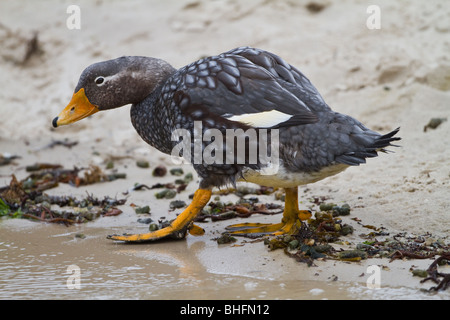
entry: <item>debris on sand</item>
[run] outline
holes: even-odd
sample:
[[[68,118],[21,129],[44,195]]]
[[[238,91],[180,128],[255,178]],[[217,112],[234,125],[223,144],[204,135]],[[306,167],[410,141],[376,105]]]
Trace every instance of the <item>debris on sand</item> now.
[[[427,125],[425,125],[423,131],[425,132],[429,129],[435,129],[440,126],[443,122],[447,121],[447,118],[431,118]]]
[[[213,239],[214,240],[219,244],[225,244],[232,243],[237,241],[237,239],[227,234],[223,234],[223,235],[217,238]]]
[[[51,149],[55,147],[56,146],[61,146],[66,147],[70,149],[78,144],[78,141],[71,141],[67,139],[63,139],[65,140],[54,140],[46,145],[42,147],[40,147],[34,150],[35,151],[40,151],[46,149]]]
[[[171,175],[176,176],[180,176],[184,174],[183,170],[180,168],[174,168],[170,169],[170,171]]]
[[[149,162],[146,160],[137,160],[136,162],[136,166],[140,168],[149,168],[150,166]]]
[[[450,274],[444,273],[438,271],[438,265],[450,264],[450,251],[447,251],[439,256],[430,266],[426,271],[429,276],[425,278],[425,279],[421,281],[422,283],[431,280],[437,284],[439,284],[435,287],[432,287],[426,291],[430,292],[449,289],[450,285]],[[440,281],[439,278],[443,278]]]
[[[313,217],[302,223],[298,222],[289,234],[277,236],[258,234],[259,237],[265,237],[264,242],[270,250],[282,249],[290,257],[309,266],[315,266],[315,261],[330,259],[348,262],[357,262],[370,258],[389,258],[391,262],[397,259],[430,259],[440,255],[427,271],[414,271],[413,275],[425,277],[422,282],[431,280],[439,285],[428,290],[444,290],[450,286],[450,275],[438,272],[437,264],[450,264],[450,243],[444,241],[445,238],[440,238],[428,233],[420,235],[415,235],[404,232],[391,236],[385,228],[362,224],[360,218],[350,218],[361,227],[371,230],[369,234],[362,233],[358,235],[363,241],[359,243],[355,243],[345,240],[346,236],[354,233],[354,227],[343,222],[343,218],[351,213],[351,209],[348,204],[338,205],[325,202],[316,197],[310,201],[317,207],[311,207],[311,211],[315,211]],[[239,216],[238,204],[225,204],[218,201],[209,203],[197,220],[202,221],[209,217],[212,221],[230,219]],[[253,211],[252,205],[247,204],[247,215]],[[247,237],[254,238],[250,233]]]
[[[353,227],[343,224],[341,219],[335,217],[330,213],[319,211],[314,214],[315,218],[308,219],[308,223],[298,223],[289,235],[278,236],[271,240],[266,242],[270,250],[283,248],[286,254],[300,262],[304,262],[309,266],[313,266],[316,259],[322,260],[325,259],[335,259],[347,261],[354,261],[361,260],[362,254],[358,260],[353,254],[345,252],[341,253],[328,243],[337,242],[341,236],[343,236],[353,232]]]
[[[219,201],[212,201],[206,206],[202,210],[195,220],[197,222],[203,222],[208,219],[212,221],[218,221],[231,219],[237,217],[246,218],[254,214],[261,214],[270,215],[282,213],[281,205],[273,204],[259,204],[257,198],[244,199],[242,198],[235,203],[230,202],[226,203]]]
[[[101,170],[98,166],[92,165],[88,168],[79,168],[75,167],[72,169],[64,169],[61,165],[45,163],[36,163],[32,165],[26,166],[26,171],[31,174],[21,181],[24,190],[43,191],[52,188],[57,187],[59,183],[67,183],[73,186],[80,187],[78,186],[92,184],[100,182],[113,181],[117,179],[122,179],[127,177],[124,173],[111,172],[107,174]],[[84,173],[84,177],[79,176],[80,171]],[[7,187],[4,187],[0,189],[0,193],[1,191]]]
[[[165,189],[161,191],[156,193],[155,196],[158,199],[171,199],[175,197],[177,193],[175,190],[166,188],[167,189]]]
[[[368,256],[367,253],[361,250],[346,250],[338,252],[337,257],[338,255],[339,260],[346,261],[359,261],[363,259],[367,259]]]
[[[166,167],[161,165],[160,165],[156,167],[153,171],[152,175],[155,177],[164,177],[166,175],[167,171]]]
[[[175,201],[171,201],[169,205],[170,209],[173,210],[180,208],[183,208],[187,206],[186,202],[181,200],[173,200]]]
[[[328,3],[324,2],[323,3],[312,1],[305,5],[307,10],[311,13],[318,13],[325,9],[328,5]]]
[[[24,218],[46,222],[69,224],[91,221],[101,216],[114,216],[123,212],[115,206],[125,204],[125,199],[120,200],[107,197],[101,200],[89,194],[81,200],[70,196],[51,196],[42,192],[45,190],[51,188],[57,185],[59,181],[67,182],[67,177],[79,172],[78,170],[72,171],[69,175],[58,166],[52,166],[49,171],[49,166],[44,165],[46,174],[34,174],[19,182],[13,174],[9,185],[0,189],[0,216],[14,218]],[[38,171],[43,166],[35,166],[32,171],[37,168]],[[63,209],[70,206],[68,211]]]
[[[23,202],[26,198],[27,197],[27,193],[23,190],[22,185],[17,179],[14,174],[13,176],[12,174],[12,179],[9,186],[3,189],[0,189],[0,197],[7,203],[19,203]]]
[[[138,214],[149,214],[150,212],[150,208],[147,204],[147,206],[140,207],[136,207],[134,208],[137,215]]]
[[[12,63],[19,66],[26,66],[29,61],[34,57],[38,57],[43,55],[44,51],[41,44],[38,39],[38,31],[31,31],[13,30],[0,22],[0,42],[2,42],[2,52],[0,56],[4,61]]]
[[[16,159],[20,158],[20,156],[7,154],[0,154],[0,166],[7,165],[8,165],[12,163],[14,159]]]
[[[150,186],[140,183],[136,183],[132,188],[122,194],[126,195],[132,191],[142,190],[163,189],[165,189],[161,191],[156,193],[155,196],[158,199],[171,199],[175,197],[177,193],[184,191],[189,183],[194,179],[192,173],[187,173],[183,179],[179,178],[172,183],[157,183]],[[167,169],[163,166],[159,166],[153,170],[153,176],[160,177],[165,176]],[[179,172],[178,170],[174,172]]]

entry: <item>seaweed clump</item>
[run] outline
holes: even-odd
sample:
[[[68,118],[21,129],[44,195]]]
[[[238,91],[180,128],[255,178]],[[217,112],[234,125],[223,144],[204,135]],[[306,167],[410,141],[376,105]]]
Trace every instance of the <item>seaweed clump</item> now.
[[[118,200],[107,197],[103,199],[99,199],[89,194],[85,197],[81,199],[69,196],[52,196],[42,192],[43,186],[52,187],[54,184],[49,184],[37,183],[25,188],[25,184],[27,180],[20,181],[13,175],[9,185],[0,189],[0,217],[19,218],[25,218],[43,222],[60,223],[68,225],[75,223],[81,223],[93,220],[101,216],[112,216],[120,214],[122,211],[116,207],[125,203],[125,199]],[[63,210],[64,207],[70,207],[70,210]]]
[[[265,243],[267,244],[270,250],[283,249],[286,254],[300,262],[303,262],[310,266],[314,265],[314,260],[319,259],[324,259],[329,258],[350,261],[358,261],[368,256],[362,255],[349,256],[346,252],[338,252],[329,244],[340,239],[340,237],[353,233],[353,227],[343,223],[339,216],[332,212],[335,205],[329,207],[322,207],[325,211],[320,211],[316,212],[313,219],[309,219],[307,224],[299,221],[291,234],[276,237],[270,240],[266,239]]]

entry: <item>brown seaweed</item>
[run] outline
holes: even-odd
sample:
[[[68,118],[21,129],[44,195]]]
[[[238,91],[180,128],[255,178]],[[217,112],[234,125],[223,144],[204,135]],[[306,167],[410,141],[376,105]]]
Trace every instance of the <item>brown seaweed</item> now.
[[[14,174],[9,185],[0,189],[0,215],[13,218],[26,218],[39,221],[54,223],[62,223],[67,225],[75,223],[79,223],[93,220],[101,216],[111,216],[120,214],[122,211],[115,207],[125,203],[126,199],[114,199],[107,197],[103,199],[99,199],[89,194],[85,197],[81,199],[67,196],[51,196],[43,193],[43,185],[48,185],[48,182],[36,184],[28,185],[28,189],[24,188],[25,182],[18,181]],[[64,210],[62,209],[70,206],[70,210]],[[54,205],[59,208],[54,208]]]
[[[439,285],[432,287],[427,291],[431,292],[434,291],[445,290],[450,287],[450,274],[444,273],[438,271],[438,267],[441,263],[445,263],[450,264],[450,252],[446,252],[441,255],[431,264],[427,270],[426,270],[429,276],[420,282],[422,283],[430,280],[434,282]],[[443,278],[439,281],[440,276]]]

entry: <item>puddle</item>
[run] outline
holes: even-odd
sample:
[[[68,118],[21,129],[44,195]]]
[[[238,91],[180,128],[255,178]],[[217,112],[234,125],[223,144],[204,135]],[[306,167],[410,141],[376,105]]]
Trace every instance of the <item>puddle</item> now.
[[[443,299],[446,295],[426,295],[415,289],[401,288],[384,288],[380,290],[369,289],[361,283],[344,281],[317,281],[312,275],[310,279],[298,279],[290,274],[293,265],[298,271],[313,272],[302,264],[292,264],[291,259],[268,255],[257,257],[249,253],[258,248],[250,246],[245,249],[247,253],[241,256],[236,255],[244,248],[219,247],[209,237],[191,238],[186,241],[170,242],[155,244],[126,245],[107,241],[104,236],[112,231],[84,225],[68,227],[31,222],[23,220],[0,220],[0,299],[186,299],[190,300],[201,299],[233,300],[238,299],[400,299],[408,298]],[[81,232],[87,236],[83,239],[76,238],[75,234]]]

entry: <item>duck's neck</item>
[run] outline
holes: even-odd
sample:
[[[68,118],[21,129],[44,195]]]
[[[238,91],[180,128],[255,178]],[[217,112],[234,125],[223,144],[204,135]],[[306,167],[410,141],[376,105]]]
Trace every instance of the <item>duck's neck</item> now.
[[[173,124],[173,114],[170,114],[170,108],[160,103],[161,99],[160,97],[162,84],[157,88],[146,98],[142,101],[136,104],[133,104],[131,108],[131,121],[136,130],[143,140],[152,146],[167,154],[171,154],[172,147],[171,134],[174,129]]]
[[[136,130],[144,141],[162,151],[167,153],[170,146],[164,138],[163,130],[170,130],[165,123],[169,117],[167,107],[160,103],[161,99],[161,89],[167,81],[177,70],[163,60],[152,58],[145,58],[139,64],[141,70],[135,75],[140,79],[139,83],[149,92],[136,102],[132,102],[131,113],[131,121]],[[169,134],[168,139],[171,139]]]

